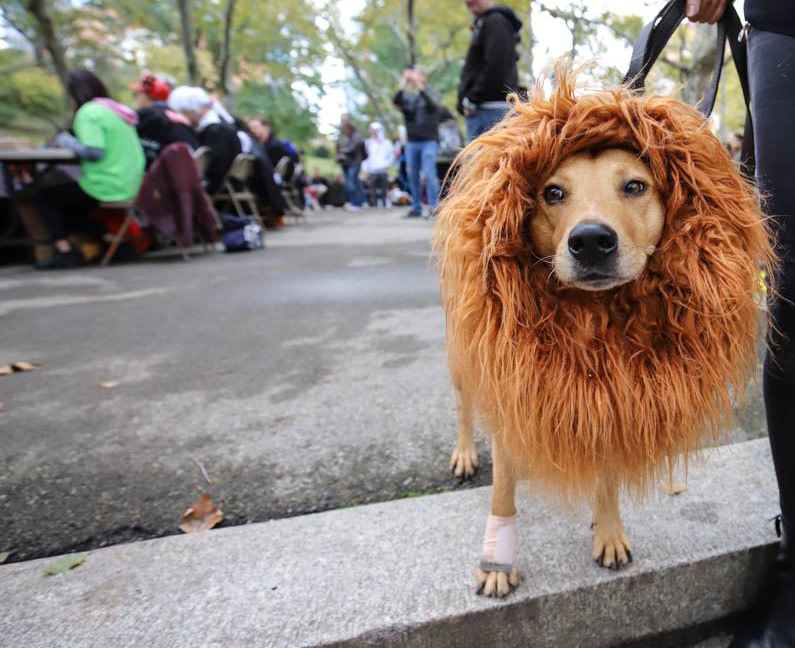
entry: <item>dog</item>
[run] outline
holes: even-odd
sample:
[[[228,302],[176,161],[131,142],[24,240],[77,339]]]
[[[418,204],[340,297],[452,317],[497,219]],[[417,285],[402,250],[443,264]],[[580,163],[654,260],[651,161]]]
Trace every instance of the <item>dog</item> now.
[[[472,429],[477,415],[492,437],[493,495],[477,577],[480,593],[503,597],[517,585],[515,483],[525,477],[569,502],[588,501],[593,509],[593,558],[600,566],[616,570],[632,561],[632,549],[618,509],[620,491],[639,496],[669,472],[679,458],[717,438],[732,414],[733,394],[741,394],[756,365],[756,347],[764,289],[760,279],[760,263],[774,264],[771,240],[753,187],[740,174],[700,113],[673,98],[641,95],[623,87],[585,93],[575,92],[576,74],[564,71],[554,92],[546,98],[540,88],[524,102],[515,97],[507,118],[460,153],[457,173],[438,218],[434,244],[440,267],[450,373],[458,398],[459,425],[450,467],[460,477],[470,476],[479,464]]]

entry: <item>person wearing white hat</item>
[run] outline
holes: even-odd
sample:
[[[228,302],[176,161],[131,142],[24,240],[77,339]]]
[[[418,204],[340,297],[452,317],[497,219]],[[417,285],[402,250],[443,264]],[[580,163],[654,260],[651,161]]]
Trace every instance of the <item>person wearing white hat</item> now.
[[[383,126],[378,122],[372,122],[369,126],[370,137],[364,142],[368,155],[361,166],[368,176],[368,182],[369,202],[371,206],[387,206],[387,195],[388,173],[395,160],[395,151],[394,146],[390,139],[384,137]]]
[[[210,195],[215,194],[220,187],[227,171],[237,155],[242,152],[241,142],[234,126],[227,124],[213,108],[213,100],[201,87],[179,86],[172,91],[167,102],[170,109],[181,114],[187,118],[197,132],[200,144],[211,149],[212,155],[204,178],[206,191]]]

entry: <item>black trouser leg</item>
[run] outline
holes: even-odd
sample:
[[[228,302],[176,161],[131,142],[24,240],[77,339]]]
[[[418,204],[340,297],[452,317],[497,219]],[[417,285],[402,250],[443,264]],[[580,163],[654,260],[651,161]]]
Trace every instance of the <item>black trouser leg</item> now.
[[[779,558],[758,602],[729,648],[795,648],[795,554],[793,550],[795,523],[795,306],[792,302],[795,297],[795,186],[792,181],[795,165],[795,84],[795,38],[779,34],[752,29],[749,36],[749,75],[754,126],[757,180],[763,195],[767,196],[765,210],[773,219],[782,263],[775,279],[777,295],[771,298],[769,305],[773,326],[769,331],[769,350],[764,364],[763,387],[770,443],[779,487],[784,533]]]
[[[372,175],[371,178],[373,189],[373,206],[377,206],[379,201],[385,205],[387,190],[387,173],[378,173]]]
[[[795,95],[795,37],[752,29],[749,39],[749,67],[755,135],[757,178],[761,191],[766,197],[765,210],[773,219],[782,263],[776,281],[776,288],[780,296],[770,303],[771,313],[777,332],[770,332],[770,348],[764,369],[764,393],[770,441],[780,490],[782,513],[786,525],[795,529],[795,304],[795,224]]]
[[[53,240],[59,240],[66,239],[69,231],[84,231],[102,236],[103,230],[101,226],[90,218],[89,212],[98,205],[98,201],[84,192],[76,181],[41,188],[36,197],[39,215]]]

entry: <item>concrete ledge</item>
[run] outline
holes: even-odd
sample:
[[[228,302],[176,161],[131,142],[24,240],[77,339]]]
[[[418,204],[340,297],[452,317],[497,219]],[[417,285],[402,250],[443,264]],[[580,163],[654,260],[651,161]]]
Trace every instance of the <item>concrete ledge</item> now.
[[[589,513],[567,512],[532,496],[522,503],[518,561],[524,579],[517,592],[503,602],[474,596],[472,573],[477,557],[491,489],[485,488],[404,500],[90,551],[84,564],[68,574],[46,578],[41,571],[51,558],[0,567],[0,646],[18,648],[250,648],[399,646],[404,647],[582,647],[684,645],[719,632],[725,619],[748,604],[758,588],[775,539],[769,518],[777,512],[775,484],[766,439],[711,450],[704,465],[691,467],[689,491],[677,498],[652,497],[641,506],[625,508],[625,522],[635,550],[635,564],[616,574],[598,569],[590,560]]]

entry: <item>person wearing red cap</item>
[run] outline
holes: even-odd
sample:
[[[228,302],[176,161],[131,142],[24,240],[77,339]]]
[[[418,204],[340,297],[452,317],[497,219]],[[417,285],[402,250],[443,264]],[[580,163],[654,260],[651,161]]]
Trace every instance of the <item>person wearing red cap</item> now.
[[[198,138],[187,119],[181,115],[168,109],[167,102],[171,89],[168,83],[150,74],[145,74],[138,82],[130,85],[131,89],[135,91],[139,108],[137,112],[139,119],[137,130],[145,153],[147,169],[163,149],[174,142],[183,142],[195,149],[199,146]]]

